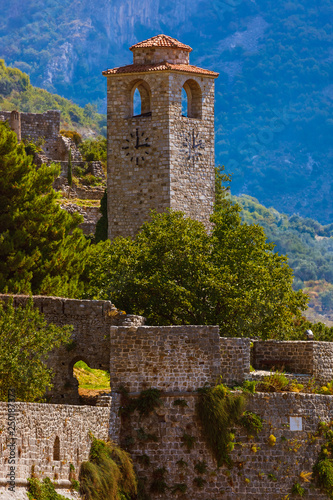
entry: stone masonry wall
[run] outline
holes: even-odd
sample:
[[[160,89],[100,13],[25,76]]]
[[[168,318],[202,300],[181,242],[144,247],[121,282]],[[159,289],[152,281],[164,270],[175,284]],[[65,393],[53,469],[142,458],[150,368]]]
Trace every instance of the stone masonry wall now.
[[[156,387],[163,390],[193,391],[207,383],[213,385],[220,376],[221,359],[219,348],[219,332],[218,327],[210,326],[173,326],[158,327],[141,326],[137,327],[111,327],[110,372],[110,382],[113,389],[123,385],[129,392],[136,392],[151,387]]]
[[[49,398],[52,403],[78,404],[78,381],[73,375],[73,367],[76,361],[83,360],[92,368],[109,370],[110,354],[110,345],[109,336],[110,326],[124,323],[130,324],[134,322],[143,323],[143,318],[121,314],[110,301],[86,300],[79,300],[53,297],[33,296],[34,305],[44,314],[46,320],[59,326],[68,324],[73,325],[72,343],[66,348],[62,346],[51,353],[48,364],[54,371],[55,375],[53,379],[54,386]],[[30,297],[14,295],[14,306],[24,305]],[[0,295],[0,300],[8,300],[9,295]]]
[[[259,393],[247,397],[247,409],[254,412],[263,418],[263,430],[256,436],[250,436],[241,428],[235,428],[235,447],[231,454],[233,466],[229,467],[223,466],[217,469],[216,463],[202,436],[199,424],[195,414],[195,405],[198,397],[195,393],[165,393],[162,398],[162,405],[147,417],[140,417],[136,412],[127,418],[123,413],[120,426],[120,432],[114,434],[111,426],[111,438],[119,442],[130,451],[139,477],[144,484],[148,493],[151,487],[154,471],[166,467],[164,478],[168,488],[164,494],[149,493],[152,499],[168,500],[179,495],[182,500],[281,500],[291,497],[292,484],[299,483],[306,489],[306,498],[321,500],[328,498],[310,483],[303,482],[300,476],[302,472],[311,473],[323,443],[322,438],[310,439],[317,430],[319,422],[333,420],[333,397],[329,396],[291,393]],[[194,468],[198,462],[207,462],[207,472],[200,474]],[[189,452],[183,438],[184,434],[194,438],[193,448]],[[184,494],[176,493],[177,485],[184,485],[188,488]],[[272,447],[267,441],[271,434],[276,437],[276,444]],[[198,477],[204,480],[200,488],[193,480]],[[296,422],[299,430],[294,430],[291,424]],[[179,406],[179,400],[183,401],[184,406]]]
[[[181,210],[189,217],[202,222],[209,228],[209,218],[213,211],[213,205],[215,200],[214,141],[214,79],[179,74],[170,74],[170,166],[171,198],[170,207],[175,210]],[[182,103],[181,88],[188,81],[196,83],[201,94],[201,118],[195,118],[182,116]]]
[[[16,486],[27,486],[27,478],[32,477],[32,469],[39,478],[48,477],[52,480],[56,480],[58,485],[65,487],[71,484],[69,480],[70,464],[74,465],[76,480],[81,462],[88,459],[91,442],[90,431],[97,438],[106,440],[108,436],[109,420],[109,407],[98,407],[40,404],[16,402],[10,408],[15,407],[14,417],[15,427],[14,435],[15,439],[15,466]],[[11,439],[8,428],[8,404],[0,401],[0,486],[6,486],[8,480],[6,476],[9,472],[9,458]],[[59,440],[59,455],[57,451],[56,440],[57,436]]]
[[[147,47],[145,48],[133,49],[133,64],[146,64],[163,62],[167,61],[176,64],[189,64],[189,52],[185,50],[176,49],[172,48],[161,47],[157,47],[151,48]]]
[[[220,371],[223,384],[241,383],[248,378],[250,371],[250,339],[246,338],[222,338],[220,340],[221,366]]]
[[[253,354],[254,368],[259,369],[269,369],[283,366],[287,372],[312,375],[318,383],[325,383],[333,379],[333,344],[329,342],[303,341],[254,341]]]
[[[333,342],[313,342],[313,375],[318,382],[324,384],[333,380]]]
[[[152,209],[162,212],[169,208],[183,211],[186,216],[202,221],[209,230],[209,218],[213,210],[214,192],[214,76],[186,72],[186,63],[183,71],[150,71],[126,74],[112,73],[107,75],[108,167],[108,216],[109,238],[113,239],[117,236],[134,236],[145,221],[149,220]],[[182,117],[182,88],[185,83],[195,90],[195,108],[201,108],[197,118]],[[143,61],[150,63],[151,58],[159,58],[162,53],[171,60],[177,56],[181,57],[182,51],[156,49],[134,49],[134,62]],[[138,116],[132,116],[133,93],[136,88],[146,89],[142,95],[145,112]],[[188,52],[184,51],[183,55],[188,62]]]
[[[44,138],[48,141],[50,141],[50,148],[59,136],[60,124],[60,110],[50,110],[43,113],[20,113],[21,121],[21,135],[22,139],[38,140],[40,138]],[[9,111],[0,111],[0,121],[10,120],[11,112]]]
[[[269,370],[274,367],[277,368],[283,365],[286,371],[288,372],[304,374],[313,374],[313,361],[314,343],[311,341],[279,341],[270,340],[266,341],[253,341],[253,360],[255,369],[264,369]]]

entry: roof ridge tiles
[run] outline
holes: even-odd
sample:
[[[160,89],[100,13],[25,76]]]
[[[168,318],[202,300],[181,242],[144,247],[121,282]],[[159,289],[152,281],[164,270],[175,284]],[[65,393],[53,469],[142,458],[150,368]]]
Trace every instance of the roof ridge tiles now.
[[[219,73],[188,64],[180,64],[163,61],[164,62],[150,63],[138,64],[136,63],[120,67],[113,68],[102,72],[103,75],[106,76],[113,74],[136,73],[142,73],[154,71],[169,71],[167,70],[194,73],[208,76],[217,77]]]
[[[188,52],[192,51],[191,47],[181,42],[176,39],[164,34],[160,34],[140,42],[131,46],[130,49],[131,51],[136,49],[154,47],[171,48],[184,50]]]

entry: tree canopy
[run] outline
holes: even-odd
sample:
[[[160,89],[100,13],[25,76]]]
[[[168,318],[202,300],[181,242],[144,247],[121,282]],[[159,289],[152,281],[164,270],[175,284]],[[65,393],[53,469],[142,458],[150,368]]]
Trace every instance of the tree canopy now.
[[[9,388],[15,389],[16,399],[22,401],[33,401],[40,400],[51,386],[52,370],[48,369],[45,363],[51,350],[68,341],[72,330],[72,326],[57,327],[51,324],[47,325],[43,315],[33,307],[32,300],[27,303],[26,307],[19,307],[15,309],[12,302],[5,305],[0,300],[0,401],[7,401]]]
[[[26,155],[23,144],[18,144],[16,136],[5,123],[0,123],[0,173],[1,177],[0,190],[0,292],[44,294],[73,297],[78,293],[79,277],[84,267],[84,261],[88,244],[81,230],[77,228],[82,219],[78,214],[71,215],[61,209],[58,201],[59,195],[52,188],[52,184],[59,171],[59,167],[43,165],[37,170],[30,157]]]
[[[116,238],[112,244],[108,241],[99,243],[91,249],[84,276],[86,284],[86,296],[91,298],[110,299],[125,312],[144,315],[150,324],[160,325],[183,324],[219,324],[221,336],[257,336],[263,338],[288,338],[294,327],[294,320],[302,315],[299,311],[306,308],[307,297],[301,292],[292,291],[293,275],[286,258],[273,252],[274,245],[267,243],[265,233],[260,226],[242,224],[239,206],[225,199],[212,218],[212,231],[209,235],[200,222],[189,219],[180,212],[152,213],[151,222],[146,222],[133,240],[129,238]]]

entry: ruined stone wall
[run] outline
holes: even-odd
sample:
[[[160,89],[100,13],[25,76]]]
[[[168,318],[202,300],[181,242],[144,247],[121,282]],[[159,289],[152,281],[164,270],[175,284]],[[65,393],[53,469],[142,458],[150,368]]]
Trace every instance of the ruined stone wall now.
[[[247,397],[247,408],[263,418],[263,429],[258,435],[250,436],[241,428],[235,428],[235,448],[230,454],[234,464],[230,467],[223,466],[218,469],[215,461],[202,436],[200,426],[195,414],[195,405],[199,395],[179,392],[164,394],[161,399],[162,405],[147,417],[141,417],[136,413],[128,417],[123,415],[120,425],[120,432],[112,433],[116,426],[110,426],[111,438],[119,442],[130,451],[139,477],[149,493],[153,480],[154,470],[165,467],[166,471],[164,477],[168,489],[162,494],[150,493],[152,499],[168,500],[176,494],[177,485],[185,485],[188,490],[180,497],[185,500],[261,500],[280,500],[291,495],[292,486],[298,481],[306,490],[306,498],[321,500],[328,498],[310,483],[303,482],[300,476],[302,472],[311,473],[323,443],[322,438],[312,439],[312,435],[316,432],[320,421],[330,421],[333,417],[333,397],[329,396],[291,393],[259,393]],[[207,472],[200,474],[194,467],[203,460],[207,465]],[[189,451],[185,443],[184,435],[194,438],[193,448]],[[276,436],[276,444],[272,447],[268,441],[270,435]],[[200,487],[194,482],[197,477],[203,481]],[[295,423],[299,430],[292,430]]]
[[[228,338],[222,337],[220,340],[220,344],[221,364],[220,373],[222,377],[222,382],[225,384],[241,383],[249,377],[250,369],[250,339],[246,338]]]
[[[329,342],[303,341],[277,341],[270,340],[266,341],[255,341],[253,347],[253,356],[254,368],[259,369],[266,369],[277,368],[283,366],[287,372],[313,375],[318,383],[324,383],[333,380],[333,344]]]
[[[270,340],[266,341],[253,341],[253,360],[255,369],[268,369],[280,367],[283,365],[286,371],[294,373],[307,374],[313,374],[313,355],[314,343],[311,341],[281,341]]]
[[[73,366],[77,361],[82,360],[92,368],[109,370],[110,354],[110,342],[109,338],[110,326],[124,323],[131,324],[136,321],[143,322],[143,318],[129,316],[119,313],[115,306],[109,301],[87,300],[79,300],[53,297],[33,296],[34,305],[44,314],[46,320],[59,326],[68,324],[73,325],[73,332],[70,344],[66,347],[60,347],[51,353],[48,364],[54,371],[55,375],[53,379],[54,386],[49,396],[49,400],[54,403],[79,404],[77,379],[73,375]],[[15,295],[14,300],[14,305],[24,305],[29,297]],[[9,295],[0,295],[0,299],[8,300]]]
[[[96,438],[106,440],[108,436],[109,420],[109,407],[98,407],[40,404],[16,402],[10,408],[15,408],[14,416],[15,428],[14,432],[15,442],[15,466],[16,486],[27,486],[27,478],[32,477],[32,470],[40,478],[49,477],[60,485],[68,488],[71,484],[69,480],[70,464],[75,467],[76,480],[80,464],[88,459],[91,444],[90,431]],[[0,487],[6,486],[8,480],[6,476],[9,472],[9,458],[11,439],[8,429],[8,404],[0,401]],[[57,448],[56,437],[59,441],[59,453]]]
[[[220,375],[221,357],[219,350],[219,332],[218,327],[210,326],[173,326],[157,327],[141,326],[136,328],[132,327],[112,327],[110,338],[110,381],[113,388],[124,386],[129,392],[136,392],[151,387],[156,387],[163,390],[193,391],[207,383],[213,385]]]
[[[329,382],[333,380],[333,342],[313,342],[313,376],[318,382],[323,384]]]
[[[150,386],[169,391],[194,391],[205,384],[214,385],[222,376],[223,383],[242,383],[250,374],[250,339],[220,338],[218,326],[184,326],[148,326],[130,327],[118,326],[111,327],[110,370],[111,385],[113,389],[123,385],[129,392],[138,392]]]

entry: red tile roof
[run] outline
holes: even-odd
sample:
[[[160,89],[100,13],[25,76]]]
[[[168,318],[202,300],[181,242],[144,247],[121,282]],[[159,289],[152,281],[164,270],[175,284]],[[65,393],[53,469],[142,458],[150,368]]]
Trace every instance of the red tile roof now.
[[[180,42],[174,38],[163,34],[158,35],[138,43],[130,47],[130,50],[141,48],[154,47],[160,47],[180,49],[190,52],[193,51],[191,47]]]
[[[215,72],[197,67],[192,65],[186,64],[175,64],[163,61],[165,62],[150,64],[133,64],[121,67],[106,70],[101,73],[105,76],[114,74],[143,73],[151,72],[156,71],[174,71],[192,73],[214,77],[217,77],[219,74]]]

